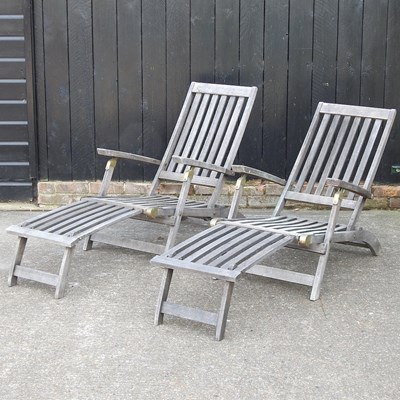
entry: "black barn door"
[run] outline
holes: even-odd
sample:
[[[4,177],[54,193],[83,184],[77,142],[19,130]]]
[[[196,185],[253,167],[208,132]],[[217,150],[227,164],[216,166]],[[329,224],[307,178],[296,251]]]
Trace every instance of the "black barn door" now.
[[[30,0],[0,0],[0,7],[0,200],[29,200],[34,199],[36,174],[36,154],[34,112],[32,75],[33,77],[32,58],[32,12]]]

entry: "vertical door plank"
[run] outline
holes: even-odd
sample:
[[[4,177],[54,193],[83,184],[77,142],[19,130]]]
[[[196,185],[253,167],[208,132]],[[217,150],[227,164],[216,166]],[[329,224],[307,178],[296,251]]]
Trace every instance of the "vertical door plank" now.
[[[360,101],[361,105],[369,106],[382,107],[384,100],[385,59],[386,55],[386,42],[387,20],[388,0],[364,0],[364,7],[363,41],[362,52],[361,90]]]
[[[166,24],[167,68],[167,136],[169,140],[175,126],[178,117],[190,83],[190,0],[166,0],[167,7],[166,12]]]
[[[263,136],[262,132],[263,86],[263,71],[264,67],[263,62],[264,12],[264,0],[255,0],[251,2],[241,2],[240,7],[240,84],[248,86],[258,86],[258,92],[240,149],[239,155],[241,162],[259,169],[263,168],[262,162]]]
[[[117,57],[116,0],[97,0],[93,2],[93,31],[94,75],[95,117],[95,139],[96,147],[101,147],[113,149],[119,149],[118,126],[118,80]],[[97,178],[101,178],[103,174],[106,161],[103,157],[97,157],[96,166],[96,174]]]
[[[45,74],[44,34],[43,17],[43,0],[34,0],[34,47],[35,69],[35,77],[37,124],[37,135],[38,141],[37,145],[38,155],[38,160],[39,178],[43,180],[48,179],[48,165],[47,142],[47,117],[45,83],[46,85]]]
[[[359,105],[360,93],[361,57],[362,39],[363,9],[363,2],[356,0],[339,0],[339,7],[338,34],[337,63],[337,73],[336,102],[354,105]]]
[[[313,59],[312,96],[312,111],[314,111],[320,101],[329,102],[335,102],[336,94],[336,68],[338,11],[338,0],[315,0],[314,30]]]
[[[214,82],[214,73],[215,31],[215,0],[203,1],[205,0],[191,0],[191,13],[190,17],[191,27],[191,38],[190,56],[191,62],[191,81],[205,82],[210,83]]]
[[[166,148],[167,139],[166,128],[166,54],[165,43],[166,39],[165,12],[165,2],[161,2],[157,0],[147,0],[142,3],[142,22],[143,64],[143,130],[144,154],[151,157],[161,158]],[[145,168],[145,179],[152,179],[156,171],[155,167],[149,166]]]
[[[386,69],[385,92],[385,98],[384,105],[388,108],[395,108],[398,112],[381,165],[377,178],[383,180],[389,180],[393,182],[399,182],[398,176],[394,175],[390,175],[391,165],[400,165],[400,95],[400,39],[400,2],[396,1],[389,1],[388,20]]]
[[[142,78],[141,74],[142,58],[141,53],[142,49],[141,40],[141,0],[118,0],[117,5],[118,31],[118,47],[119,109],[119,145],[121,150],[138,154],[143,154],[142,111]],[[143,179],[143,165],[120,161],[120,178],[124,180],[129,179]]]
[[[44,22],[44,34],[46,86],[47,128],[48,160],[48,172],[49,179],[54,179],[69,180],[72,178],[71,167],[71,147],[70,124],[70,105],[68,59],[67,16],[67,6],[65,1],[59,1],[46,0],[43,2]]]
[[[216,83],[233,84],[239,84],[239,78],[239,0],[216,0],[216,47],[215,51],[216,75]]]
[[[289,50],[288,105],[287,140],[287,172],[291,169],[305,136],[311,120],[311,85],[312,63],[313,27],[313,0],[299,0],[290,3],[290,29]]]
[[[72,178],[76,180],[90,179],[91,180],[95,179],[95,153],[94,130],[94,105],[93,82],[93,58],[92,35],[92,9],[90,0],[70,0],[68,3],[68,29],[69,51],[70,94],[71,116],[71,140]]]
[[[264,63],[265,67],[264,74],[264,105],[263,128],[263,155],[264,169],[269,172],[281,177],[285,176],[286,143],[287,103],[287,99],[288,89],[287,85],[288,73],[288,48],[289,26],[289,0],[272,0],[265,3],[265,16]]]

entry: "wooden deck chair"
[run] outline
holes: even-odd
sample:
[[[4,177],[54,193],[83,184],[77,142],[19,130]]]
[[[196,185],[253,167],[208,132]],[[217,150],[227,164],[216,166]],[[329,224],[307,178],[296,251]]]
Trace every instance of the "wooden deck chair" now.
[[[15,285],[18,278],[25,278],[51,285],[56,287],[55,297],[59,298],[63,296],[73,251],[77,242],[82,239],[86,238],[85,249],[90,249],[94,240],[157,254],[174,245],[182,217],[209,218],[228,215],[229,207],[217,205],[226,175],[234,175],[231,169],[250,115],[257,91],[257,87],[247,87],[200,83],[193,82],[190,87],[173,133],[162,160],[112,150],[98,149],[99,154],[111,157],[107,164],[100,191],[99,197],[87,198],[80,201],[34,217],[20,224],[9,227],[7,231],[18,236],[18,246],[9,276],[9,286]],[[107,192],[117,160],[120,158],[160,165],[147,196],[127,197],[108,197]],[[100,231],[104,228],[123,220],[131,218],[166,224],[170,227],[165,246],[137,240],[121,240],[117,237],[106,236]],[[65,247],[63,260],[58,274],[49,273],[21,265],[22,258],[27,240],[31,237],[42,239]],[[187,200],[189,189],[191,184],[213,188],[212,194],[208,201]],[[159,195],[157,191],[162,181],[181,182],[182,186],[179,196]]]
[[[275,209],[271,217],[246,218],[216,221],[214,226],[175,246],[151,260],[152,264],[162,266],[165,270],[156,310],[155,323],[162,324],[164,313],[216,326],[216,338],[220,341],[223,337],[234,283],[244,272],[311,286],[311,300],[318,300],[324,273],[332,243],[340,243],[369,248],[373,255],[377,255],[381,246],[373,234],[355,226],[366,199],[371,198],[371,187],[397,111],[392,110],[333,104],[319,103],[301,150]],[[183,270],[205,274],[225,281],[220,309],[217,313],[191,308],[168,301],[168,294],[174,269]],[[258,264],[283,247],[288,247],[317,253],[318,260],[315,275],[312,275]],[[287,200],[328,207],[326,222],[299,217],[282,215]],[[235,171],[260,177],[268,180],[271,176],[243,166],[232,166]],[[338,213],[341,208],[352,210],[346,224],[338,224]],[[236,208],[239,202],[237,197],[231,207]]]

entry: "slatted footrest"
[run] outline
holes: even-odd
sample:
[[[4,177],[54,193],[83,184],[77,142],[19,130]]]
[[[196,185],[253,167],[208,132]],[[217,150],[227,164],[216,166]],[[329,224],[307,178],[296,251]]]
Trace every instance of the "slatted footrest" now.
[[[173,269],[183,269],[205,274],[216,278],[234,282],[245,271],[270,254],[275,252],[293,241],[293,236],[288,237],[282,234],[272,233],[248,228],[218,224],[175,246],[163,254],[152,259],[150,263]]]
[[[49,212],[42,213],[18,225],[14,225],[7,228],[7,232],[13,234],[23,237],[34,237],[52,242],[67,247],[73,247],[77,241],[121,220],[127,219],[143,212],[125,206],[106,203],[90,199],[85,199],[80,201],[54,210]]]

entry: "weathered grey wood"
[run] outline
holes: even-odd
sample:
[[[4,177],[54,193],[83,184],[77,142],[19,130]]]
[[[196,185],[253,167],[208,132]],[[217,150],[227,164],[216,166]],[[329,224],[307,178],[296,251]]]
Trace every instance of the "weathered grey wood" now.
[[[14,276],[21,278],[32,280],[52,286],[56,286],[59,280],[59,276],[55,274],[49,273],[45,271],[42,271],[19,265],[17,265],[14,272]]]
[[[372,198],[372,194],[370,191],[363,188],[359,186],[337,179],[327,179],[327,184],[335,187],[340,188],[347,190],[364,197],[370,199]]]
[[[67,278],[70,267],[73,254],[75,247],[71,247],[73,248],[65,248],[64,253],[59,273],[59,278],[56,286],[55,297],[57,299],[61,299],[64,295],[65,289],[67,282]]]
[[[292,271],[279,268],[270,267],[263,265],[257,265],[257,264],[244,271],[248,274],[285,281],[310,286],[312,286],[314,279],[314,275],[306,274]]]
[[[17,277],[15,275],[15,270],[18,265],[20,265],[22,260],[27,241],[27,238],[23,237],[19,236],[21,237],[18,237],[17,246],[16,252],[9,272],[8,280],[8,284],[10,287],[16,285],[17,281]]]
[[[221,167],[218,165],[212,164],[205,162],[184,157],[172,156],[172,160],[178,163],[189,166],[196,167],[213,171],[220,172],[227,175],[233,176],[234,172],[233,171],[223,167]]]
[[[286,182],[285,180],[280,178],[273,175],[257,169],[243,165],[232,165],[232,170],[237,173],[249,175],[263,179],[272,182],[279,184],[283,186],[287,183]]]
[[[158,298],[156,305],[155,318],[154,322],[156,326],[163,323],[164,312],[163,314],[162,310],[163,304],[165,303],[168,297],[171,281],[173,273],[173,269],[164,269],[161,284],[161,286]]]
[[[100,148],[97,148],[97,153],[100,155],[109,157],[114,158],[118,158],[130,160],[158,165],[160,165],[161,161],[157,159],[131,153],[113,150]]]
[[[167,314],[186,319],[203,323],[210,325],[217,326],[217,314],[212,312],[176,304],[168,302],[163,302],[161,313],[163,314]]]
[[[221,192],[225,175],[232,175],[231,166],[235,157],[247,123],[257,90],[257,88],[242,88],[236,89],[226,85],[200,84],[193,83],[190,87],[169,144],[161,161],[150,157],[114,150],[98,148],[99,155],[110,157],[107,163],[99,192],[99,197],[86,199],[42,216],[26,221],[19,226],[9,228],[9,232],[22,236],[40,238],[72,249],[78,240],[84,239],[84,250],[90,250],[96,241],[158,254],[175,243],[182,217],[190,216],[199,218],[223,216],[228,215],[228,208],[215,205]],[[119,158],[159,165],[156,175],[147,196],[116,198],[106,196]],[[97,234],[102,229],[124,219],[136,218],[150,222],[162,223],[171,227],[164,246],[147,242],[115,236],[108,236],[106,232]],[[211,200],[204,202],[186,200],[192,183],[215,188]],[[66,279],[73,252],[66,249],[60,271],[60,281],[56,289],[56,298],[62,297],[65,289]],[[164,196],[156,194],[161,179],[183,183],[179,196]],[[190,171],[185,171],[187,165],[191,165]],[[213,175],[215,171],[219,176]]]
[[[216,326],[216,340],[221,341],[224,337],[225,331],[228,313],[229,311],[232,294],[234,286],[234,282],[225,282],[224,285],[220,308],[218,315],[218,318]]]
[[[232,170],[242,174],[235,188],[235,193],[228,219],[216,219],[213,227],[190,238],[150,261],[154,264],[166,268],[201,273],[225,281],[216,330],[216,340],[222,339],[225,331],[226,320],[234,283],[244,272],[255,275],[311,286],[310,300],[315,300],[319,298],[323,278],[332,244],[338,243],[369,248],[374,255],[380,251],[380,243],[372,233],[353,228],[366,198],[372,198],[370,188],[393,122],[395,111],[320,103],[317,109],[295,164],[272,216],[232,219],[237,211],[246,173],[270,180],[270,175],[245,166],[232,166]],[[319,257],[314,275],[287,269],[269,267],[258,264],[284,247],[315,253]],[[288,200],[326,206],[330,209],[327,221],[280,215]],[[346,224],[338,224],[339,212],[343,207],[353,210]],[[185,318],[192,313],[179,306],[179,311],[172,311],[175,315]],[[195,311],[193,319],[199,321],[201,313]],[[284,180],[274,179],[284,185]],[[230,113],[236,108],[232,105]],[[345,191],[350,193],[344,198]]]
[[[95,232],[91,237],[92,241],[111,245],[126,248],[140,251],[153,254],[161,254],[165,249],[165,245],[157,244],[138,240],[131,238],[126,238],[116,237],[107,234],[103,232]]]

